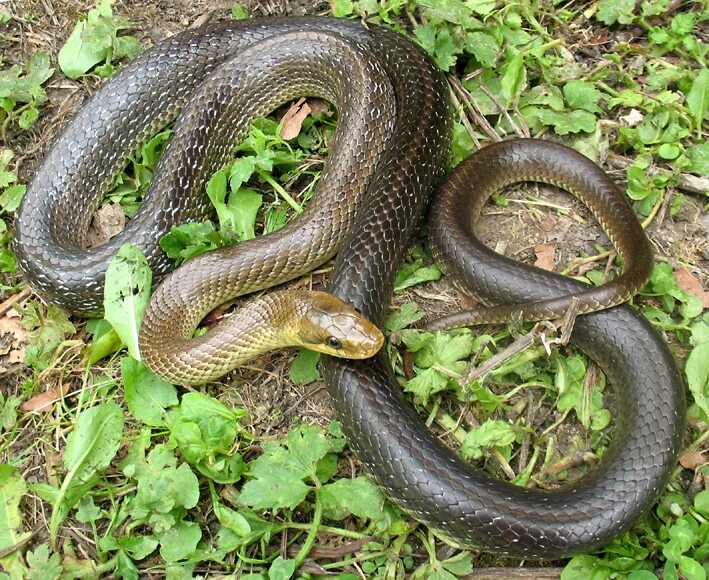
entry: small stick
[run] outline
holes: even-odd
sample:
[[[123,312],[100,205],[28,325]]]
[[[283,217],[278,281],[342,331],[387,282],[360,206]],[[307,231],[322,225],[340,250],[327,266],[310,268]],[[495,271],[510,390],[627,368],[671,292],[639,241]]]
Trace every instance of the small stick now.
[[[25,289],[18,293],[10,297],[1,303],[0,304],[0,316],[4,315],[13,305],[27,298],[31,295],[31,291],[29,288],[25,288]]]

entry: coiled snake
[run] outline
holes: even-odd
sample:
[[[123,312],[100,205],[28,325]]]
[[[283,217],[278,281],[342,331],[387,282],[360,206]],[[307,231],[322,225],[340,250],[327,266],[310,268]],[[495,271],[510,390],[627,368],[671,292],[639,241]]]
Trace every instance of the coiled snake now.
[[[179,34],[164,41],[128,65],[94,95],[56,141],[30,185],[14,226],[18,260],[33,289],[48,301],[80,314],[100,313],[105,270],[121,244],[132,242],[145,253],[157,278],[165,276],[171,267],[157,242],[175,224],[208,216],[203,193],[206,180],[228,157],[235,141],[244,136],[252,119],[297,96],[310,95],[330,99],[339,110],[338,128],[324,176],[307,214],[272,235],[192,260],[159,287],[144,318],[140,349],[150,367],[178,382],[204,382],[230,368],[233,351],[255,347],[252,336],[233,341],[221,326],[195,341],[189,337],[203,315],[220,302],[291,279],[338,254],[328,290],[377,324],[381,323],[392,291],[394,275],[446,161],[451,123],[445,83],[426,57],[401,35],[354,22],[320,18],[280,18],[226,23]],[[625,305],[578,318],[572,340],[600,364],[623,401],[616,412],[616,435],[598,467],[578,482],[553,492],[522,488],[495,480],[456,457],[433,436],[403,397],[384,353],[363,361],[325,357],[324,370],[334,405],[353,449],[388,495],[411,514],[462,544],[522,557],[553,558],[598,547],[632,524],[659,496],[678,455],[684,415],[683,383],[668,349],[646,321]],[[478,213],[487,192],[469,202],[453,196],[466,180],[498,187],[511,175],[565,184],[583,194],[598,170],[557,146],[529,140],[487,147],[455,174],[437,200],[431,227],[436,255],[447,262],[451,254],[459,259],[446,268],[487,303],[502,304],[549,300],[589,288],[568,279],[511,262],[486,249],[466,233],[470,214]],[[140,211],[120,235],[97,249],[84,250],[87,227],[102,195],[135,148],[184,109]],[[623,199],[594,209],[627,260],[647,242]],[[331,329],[312,338],[312,326],[295,330],[304,345],[311,339],[336,352],[343,345]],[[621,281],[634,291],[652,262],[640,257]],[[272,306],[266,302],[251,308],[238,330],[247,335]],[[317,325],[331,305],[320,302],[304,306]],[[568,303],[567,298],[543,304],[530,317],[545,316]],[[613,303],[602,291],[587,298],[605,308]],[[356,333],[372,330],[355,321]]]

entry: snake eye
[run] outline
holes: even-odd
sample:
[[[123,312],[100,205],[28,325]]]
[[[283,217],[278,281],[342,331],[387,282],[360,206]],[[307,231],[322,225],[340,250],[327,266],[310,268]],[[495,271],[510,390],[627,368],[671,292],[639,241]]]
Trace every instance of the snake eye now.
[[[340,341],[335,337],[331,336],[327,338],[327,344],[331,347],[335,349],[341,349],[342,345]]]

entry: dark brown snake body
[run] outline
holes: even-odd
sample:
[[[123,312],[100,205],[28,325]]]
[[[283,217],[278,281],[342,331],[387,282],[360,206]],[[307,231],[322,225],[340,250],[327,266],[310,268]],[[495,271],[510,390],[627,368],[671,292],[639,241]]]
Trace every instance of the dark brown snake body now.
[[[200,343],[189,340],[191,330],[214,300],[221,301],[298,276],[308,264],[323,263],[339,250],[329,290],[376,323],[382,323],[392,291],[395,273],[446,162],[451,122],[445,83],[426,57],[400,35],[352,22],[317,18],[288,18],[234,22],[175,35],[138,58],[97,92],[58,139],[27,191],[15,225],[16,255],[32,287],[47,300],[77,313],[95,314],[101,311],[103,280],[108,263],[122,244],[130,241],[143,250],[158,278],[171,269],[157,242],[175,224],[209,215],[202,191],[209,176],[226,161],[234,141],[246,134],[249,120],[302,93],[324,97],[337,104],[340,118],[326,173],[335,185],[315,197],[328,199],[328,213],[315,204],[304,220],[276,235],[276,250],[257,240],[191,261],[161,285],[146,314],[140,347],[151,367],[181,376],[231,345],[218,332]],[[647,322],[625,305],[578,318],[572,341],[596,360],[607,374],[618,398],[615,436],[598,467],[578,482],[554,491],[526,489],[496,480],[455,456],[430,433],[404,397],[384,354],[360,362],[327,357],[323,365],[334,405],[353,449],[388,495],[411,514],[464,545],[522,557],[553,558],[599,547],[630,525],[658,498],[677,459],[684,417],[684,390],[677,367],[667,348]],[[516,141],[486,148],[455,174],[436,201],[431,224],[433,246],[449,272],[488,304],[542,302],[530,318],[543,317],[568,303],[568,295],[589,289],[581,283],[512,262],[490,251],[466,233],[471,213],[478,213],[488,191],[473,199],[454,195],[465,181],[498,186],[500,174],[567,184],[569,172],[579,178],[575,187],[585,194],[587,169],[568,150],[534,141]],[[102,196],[137,145],[176,116],[189,100],[192,106],[177,121],[175,134],[138,215],[117,238],[96,249],[82,250],[88,223]],[[594,208],[628,262],[633,245],[648,245],[626,201],[608,201],[611,205]],[[630,267],[622,285],[647,272],[652,262],[643,257]],[[234,81],[255,99],[253,107],[230,95]],[[602,290],[587,298],[601,307],[611,306]],[[222,120],[233,113],[247,119],[232,126]],[[392,102],[395,109],[391,123],[381,125]],[[335,160],[339,157],[354,163],[345,172]],[[265,97],[269,85],[288,86]],[[224,266],[224,254],[239,265]],[[208,369],[196,382],[211,378]]]

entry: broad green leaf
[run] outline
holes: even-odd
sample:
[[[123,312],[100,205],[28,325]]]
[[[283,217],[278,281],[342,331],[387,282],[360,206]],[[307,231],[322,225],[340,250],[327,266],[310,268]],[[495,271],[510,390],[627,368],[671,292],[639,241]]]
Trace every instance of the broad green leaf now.
[[[90,11],[85,20],[80,20],[75,26],[67,41],[59,51],[58,60],[60,67],[66,76],[72,79],[76,79],[87,72],[95,65],[105,60],[109,53],[112,40],[115,35],[115,29],[112,30],[110,24],[113,17],[110,0],[100,0],[96,8]],[[108,36],[108,45],[104,35]],[[98,30],[101,34],[97,35]]]
[[[685,370],[689,388],[693,395],[695,401],[702,410],[709,415],[709,343],[703,343],[696,346],[690,354],[687,360]]]
[[[352,14],[354,10],[354,5],[352,0],[330,0],[332,11],[333,16],[341,18],[348,16]]]
[[[564,85],[563,90],[564,96],[569,106],[575,109],[581,109],[593,113],[598,113],[600,110],[597,104],[601,94],[599,90],[591,83],[578,80],[568,82]]]
[[[300,504],[311,490],[301,479],[276,471],[274,477],[262,478],[250,481],[245,484],[239,497],[239,502],[257,510],[286,508],[293,509]]]
[[[121,371],[124,387],[124,397],[129,410],[134,417],[151,426],[162,426],[165,422],[165,414],[167,408],[178,404],[177,392],[174,386],[153,374],[143,363],[125,356],[121,361]]]
[[[699,132],[701,127],[709,109],[709,68],[702,68],[694,79],[691,89],[686,97],[686,103],[692,114],[694,125]]]
[[[278,556],[273,562],[270,567],[268,573],[269,580],[287,580],[291,578],[295,572],[296,560],[292,559],[285,559],[281,556]]]
[[[261,207],[263,198],[262,195],[251,189],[243,187],[230,195],[229,204],[233,221],[233,228],[241,242],[255,237],[255,225],[258,212]]]
[[[320,353],[303,348],[301,348],[298,354],[291,364],[289,372],[289,377],[294,384],[303,385],[311,383],[320,379],[320,374],[317,367],[318,362],[320,358]]]
[[[690,148],[687,153],[691,163],[689,169],[691,171],[700,175],[709,176],[709,143],[700,143]]]
[[[48,545],[45,543],[38,545],[33,551],[28,551],[26,557],[27,563],[31,566],[27,576],[28,580],[57,580],[61,577],[63,570],[58,552],[50,555]]]
[[[537,114],[540,121],[545,125],[552,126],[556,134],[563,135],[582,131],[590,133],[596,130],[596,116],[588,111],[578,109],[570,111],[563,111],[559,112],[548,109],[540,109]]]
[[[122,465],[123,472],[128,478],[137,480],[138,490],[130,507],[132,517],[139,520],[150,518],[158,522],[156,531],[162,531],[174,525],[174,518],[156,518],[155,515],[167,515],[175,510],[179,514],[183,514],[185,509],[190,509],[196,506],[199,499],[199,481],[186,463],[182,463],[178,466],[174,453],[161,443],[157,445],[145,456],[145,440],[139,439],[133,442],[127,456]],[[172,520],[170,525],[164,524]]]
[[[510,424],[502,421],[488,419],[479,427],[467,433],[461,447],[461,454],[466,458],[480,459],[483,454],[483,449],[497,447],[508,447],[514,442],[516,435],[514,430]]]
[[[385,327],[388,332],[395,332],[401,330],[410,325],[416,322],[424,317],[424,313],[419,310],[418,305],[414,302],[409,302],[402,305],[390,314],[387,318],[385,323]]]
[[[706,518],[709,518],[709,490],[704,490],[701,491],[695,496],[694,501],[694,506],[696,510]]]
[[[519,53],[512,58],[507,64],[505,68],[505,72],[501,80],[501,86],[502,94],[507,102],[512,102],[517,95],[519,90],[525,85],[526,72],[524,64],[523,54]]]
[[[359,476],[353,479],[341,479],[329,484],[324,485],[318,492],[318,498],[323,504],[325,517],[329,519],[340,520],[352,514],[362,518],[377,520],[385,519],[384,504],[384,497],[377,487],[366,477]]]
[[[195,551],[202,536],[201,530],[198,524],[188,521],[181,521],[175,526],[160,536],[160,554],[166,562],[175,562],[190,557]]]
[[[595,17],[607,25],[611,25],[617,22],[623,24],[630,24],[633,20],[633,12],[636,4],[636,0],[600,0],[598,4],[598,10]]]
[[[22,532],[22,517],[19,507],[22,496],[26,493],[27,489],[25,482],[20,473],[11,466],[6,464],[0,464],[0,551],[15,545],[27,537],[31,532]],[[24,572],[20,551],[15,551],[4,557],[0,557],[0,567],[19,578]]]
[[[229,245],[235,241],[234,234],[228,229],[216,230],[215,225],[210,221],[194,222],[173,226],[170,231],[162,237],[159,244],[168,257],[179,262],[186,261],[211,250]]]
[[[231,410],[215,399],[199,392],[191,392],[183,396],[179,410],[170,413],[168,422],[172,437],[189,463],[196,467],[204,475],[219,483],[233,483],[239,480],[244,470],[244,464],[241,455],[235,451],[235,445],[239,431],[239,420],[247,413],[242,409]]]
[[[54,546],[58,527],[70,510],[85,494],[97,484],[99,473],[107,468],[118,450],[122,438],[124,422],[122,409],[112,400],[84,410],[79,416],[72,431],[69,435],[63,457],[63,463],[67,471],[54,506],[50,523],[50,534]]]
[[[6,188],[0,197],[0,207],[4,212],[11,213],[15,212],[19,206],[22,198],[26,190],[26,186],[23,184],[17,184]]]
[[[104,317],[113,327],[123,342],[128,348],[130,355],[136,360],[141,361],[138,340],[143,313],[149,301],[152,281],[152,273],[145,257],[139,249],[129,244],[125,244],[121,247],[109,266],[106,275],[104,294]]]

